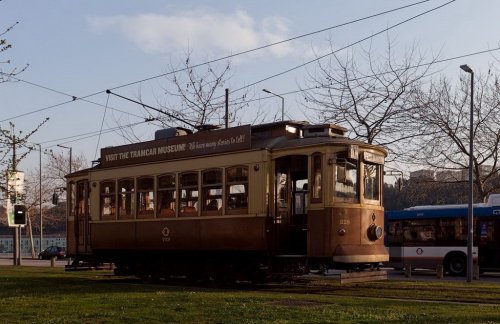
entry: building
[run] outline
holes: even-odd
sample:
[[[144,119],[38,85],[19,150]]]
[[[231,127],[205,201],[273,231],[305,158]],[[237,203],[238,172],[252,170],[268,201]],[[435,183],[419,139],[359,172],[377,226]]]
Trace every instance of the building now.
[[[51,235],[43,237],[42,248],[43,249],[53,245],[62,247],[66,249],[66,237],[64,236]],[[13,253],[13,239],[12,235],[0,235],[0,253]],[[22,254],[31,254],[31,248],[30,241],[28,237],[23,236],[21,240],[21,250]],[[40,241],[40,237],[33,237],[33,243],[36,255],[39,253]]]

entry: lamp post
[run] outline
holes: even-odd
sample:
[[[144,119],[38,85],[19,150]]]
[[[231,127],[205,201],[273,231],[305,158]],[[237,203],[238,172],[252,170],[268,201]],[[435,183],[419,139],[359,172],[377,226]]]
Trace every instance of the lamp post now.
[[[72,147],[62,146],[64,145],[57,144],[57,146],[62,148],[69,149],[69,173],[72,173]]]
[[[473,115],[474,81],[474,71],[467,65],[465,64],[460,66],[461,69],[471,75],[471,89],[470,94],[471,98],[470,107],[470,128],[469,155],[469,178],[469,182],[468,194],[469,196],[468,207],[467,230],[468,228],[467,243],[467,282],[471,282],[473,274],[473,257],[472,253],[473,247],[473,235],[474,231],[473,226]]]
[[[43,238],[43,224],[42,203],[42,151],[41,144],[39,144],[33,143],[38,146],[39,152],[39,205],[40,225],[40,234],[39,249],[39,253],[42,252],[42,248],[43,248],[42,244]]]
[[[281,98],[282,103],[281,120],[284,121],[284,97],[274,93],[266,89],[263,89],[261,90],[267,93],[278,97]]]

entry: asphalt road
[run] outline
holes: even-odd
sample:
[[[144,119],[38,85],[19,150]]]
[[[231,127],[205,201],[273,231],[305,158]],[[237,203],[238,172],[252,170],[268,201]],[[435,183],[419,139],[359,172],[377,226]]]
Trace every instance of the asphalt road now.
[[[29,255],[23,255],[21,262],[22,267],[23,266],[48,267],[52,266],[51,265],[51,260],[44,260],[34,259]],[[14,265],[12,253],[0,253],[0,266]],[[63,267],[68,264],[68,260],[55,260],[54,265],[56,267]]]

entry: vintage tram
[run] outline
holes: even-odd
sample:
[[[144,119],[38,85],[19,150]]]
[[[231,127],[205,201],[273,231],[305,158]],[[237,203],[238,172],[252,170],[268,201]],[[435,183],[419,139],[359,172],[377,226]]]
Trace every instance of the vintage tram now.
[[[67,254],[74,259],[73,264],[111,262],[116,266],[115,273],[160,277],[173,276],[260,279],[273,274],[302,274],[311,269],[345,268],[350,269],[377,265],[389,259],[383,240],[384,214],[382,199],[383,168],[386,152],[383,148],[346,138],[344,128],[330,124],[316,125],[295,121],[283,121],[268,124],[191,132],[181,127],[156,131],[155,140],[127,145],[102,148],[99,165],[67,175],[68,210],[67,221]]]

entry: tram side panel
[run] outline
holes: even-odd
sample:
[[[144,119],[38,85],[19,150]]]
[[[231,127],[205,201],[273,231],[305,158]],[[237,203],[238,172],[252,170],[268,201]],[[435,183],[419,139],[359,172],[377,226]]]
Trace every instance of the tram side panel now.
[[[370,227],[374,225],[383,226],[383,211],[367,209],[343,207],[329,207],[324,209],[310,210],[308,219],[309,227],[309,232],[308,255],[313,258],[319,258],[332,261],[337,264],[359,264],[383,262],[388,260],[388,253],[384,246],[382,239],[375,239],[375,237],[370,237]]]
[[[216,251],[233,250],[263,250],[267,249],[266,238],[266,221],[264,217],[235,217],[230,218],[200,219],[178,220],[158,220],[143,222],[113,222],[105,223],[96,222],[92,224],[92,242],[94,250],[108,251],[125,249],[130,250],[150,250],[154,251],[183,250]]]

